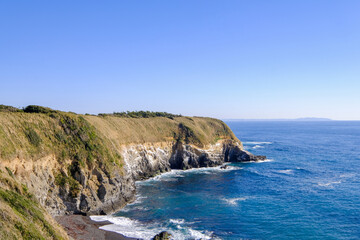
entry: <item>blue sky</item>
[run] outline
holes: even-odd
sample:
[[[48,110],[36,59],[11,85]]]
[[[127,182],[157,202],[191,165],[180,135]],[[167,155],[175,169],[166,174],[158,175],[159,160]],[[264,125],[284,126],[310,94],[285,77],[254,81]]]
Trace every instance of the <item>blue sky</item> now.
[[[222,118],[274,118],[327,117],[335,119],[360,120],[360,1],[305,0],[291,1],[249,0],[223,1],[199,0],[175,1],[35,1],[0,1],[0,103],[20,107],[35,104],[78,113],[92,113],[134,110],[164,111],[186,115],[207,116]]]

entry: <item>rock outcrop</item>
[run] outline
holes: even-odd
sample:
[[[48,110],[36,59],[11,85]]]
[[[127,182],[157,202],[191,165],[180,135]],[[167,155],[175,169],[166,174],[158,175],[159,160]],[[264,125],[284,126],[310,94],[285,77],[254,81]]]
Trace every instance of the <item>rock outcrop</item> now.
[[[229,162],[258,161],[266,158],[262,156],[255,156],[244,150],[241,143],[221,120],[207,118],[173,117],[175,118],[158,117],[143,119],[133,119],[110,116],[88,116],[50,111],[45,113],[32,113],[12,112],[0,113],[0,167],[10,169],[19,181],[26,186],[39,202],[52,216],[68,214],[107,214],[115,211],[135,199],[135,181],[149,178],[172,169],[185,169],[217,166]]]
[[[170,240],[172,236],[169,232],[164,231],[154,236],[155,237],[151,240]]]

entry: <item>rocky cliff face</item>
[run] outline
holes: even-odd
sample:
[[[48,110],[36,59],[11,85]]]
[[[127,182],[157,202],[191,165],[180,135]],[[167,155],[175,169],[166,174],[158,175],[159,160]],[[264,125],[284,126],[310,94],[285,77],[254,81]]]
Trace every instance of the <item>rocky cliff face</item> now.
[[[39,195],[35,195],[33,190],[31,190],[14,175],[10,168],[7,168],[0,164],[0,239],[12,240],[25,239],[56,239],[61,240],[69,239],[66,233],[56,222],[41,204],[38,203]],[[42,181],[39,185],[39,190],[35,193],[42,193],[47,187],[42,185],[46,181]],[[33,180],[32,176],[29,176],[28,180]],[[36,166],[34,170],[39,170]]]
[[[133,201],[135,197],[135,181],[145,179],[173,169],[185,169],[217,166],[229,162],[255,161],[264,159],[264,156],[255,156],[243,150],[241,144],[232,140],[224,140],[208,146],[205,148],[199,148],[193,145],[176,142],[167,142],[147,144],[132,144],[122,146],[121,150],[125,164],[123,172],[113,172],[111,176],[107,173],[97,168],[88,171],[80,170],[74,174],[75,179],[81,184],[80,192],[76,197],[72,196],[70,186],[58,186],[56,183],[56,172],[66,175],[66,169],[56,162],[55,156],[49,156],[33,161],[18,160],[9,162],[3,162],[3,164],[10,168],[22,182],[26,182],[28,186],[40,202],[52,215],[74,214],[107,214],[115,211],[122,207],[127,203]]]
[[[115,211],[135,199],[135,181],[145,179],[173,169],[184,169],[215,166],[230,162],[252,161],[263,160],[264,156],[255,156],[243,150],[241,143],[221,120],[206,118],[194,118],[182,117],[170,118],[158,117],[150,119],[124,119],[110,116],[104,117],[74,115],[60,112],[53,112],[46,114],[6,113],[0,114],[0,167],[9,169],[22,184],[26,185],[29,190],[46,209],[52,215],[77,214],[107,214]]]
[[[227,162],[234,162],[255,161],[264,160],[266,156],[256,156],[243,150],[241,144],[232,140],[226,140],[215,143],[204,148],[199,148],[193,145],[176,142],[168,142],[148,144],[143,144],[127,145],[122,147],[122,153],[124,157],[125,165],[125,176],[112,179],[102,175],[97,179],[102,183],[96,192],[94,189],[86,193],[97,192],[97,194],[90,194],[82,193],[78,210],[84,213],[96,214],[109,213],[113,212],[134,199],[135,189],[135,181],[146,179],[173,169],[186,169],[204,167],[211,167],[221,165]],[[93,172],[98,177],[98,173]]]

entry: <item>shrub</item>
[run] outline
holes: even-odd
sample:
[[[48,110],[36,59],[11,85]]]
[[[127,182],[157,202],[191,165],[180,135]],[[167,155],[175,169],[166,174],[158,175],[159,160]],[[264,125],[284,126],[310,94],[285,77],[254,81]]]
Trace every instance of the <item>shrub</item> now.
[[[57,112],[57,111],[50,108],[34,105],[30,105],[26,107],[22,110],[25,112],[28,113],[53,113]]]
[[[103,117],[109,115],[110,115],[118,117],[127,118],[147,118],[162,117],[166,117],[172,119],[173,119],[176,117],[180,117],[183,115],[178,115],[165,112],[160,112],[142,111],[129,111],[125,112],[115,112],[112,114],[106,114],[102,113],[98,115]]]
[[[41,139],[37,133],[32,129],[29,128],[25,130],[25,134],[31,144],[37,147],[40,145]]]
[[[187,144],[192,143],[201,146],[203,145],[203,142],[201,140],[190,127],[187,126],[183,123],[179,123],[178,128],[179,128],[178,133],[174,135],[175,139],[177,139],[177,141],[183,141]]]
[[[72,198],[76,198],[80,192],[80,186],[79,182],[72,178],[68,178],[69,180],[69,187],[70,187],[69,191],[70,195]]]
[[[55,184],[59,186],[64,187],[67,181],[66,177],[67,179],[67,176],[63,173],[58,173],[55,177]]]
[[[13,178],[14,178],[13,172],[7,167],[5,167],[5,168],[10,176]]]
[[[15,107],[4,105],[0,105],[0,112],[22,112],[22,110]]]
[[[69,194],[72,198],[76,198],[80,192],[80,184],[74,178],[66,176],[64,173],[58,173],[55,177],[55,183],[57,186],[64,187],[69,186]]]

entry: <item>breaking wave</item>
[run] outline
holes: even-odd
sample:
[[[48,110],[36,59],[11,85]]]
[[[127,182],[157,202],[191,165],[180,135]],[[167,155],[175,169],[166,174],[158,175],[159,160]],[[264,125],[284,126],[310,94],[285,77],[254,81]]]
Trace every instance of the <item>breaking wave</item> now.
[[[222,166],[212,167],[194,168],[186,170],[172,170],[168,172],[163,173],[152,178],[146,180],[142,180],[137,182],[139,184],[145,184],[150,183],[154,181],[176,181],[176,178],[182,178],[186,176],[189,173],[210,174],[218,172],[231,171],[238,170],[242,169],[242,167],[230,165],[231,164],[225,164],[225,168]],[[269,160],[264,160],[260,162],[269,161],[271,160]]]
[[[243,144],[248,145],[262,145],[267,144],[271,144],[274,142],[257,142],[253,141],[255,142],[249,141],[251,142],[243,142]]]
[[[173,238],[178,240],[193,239],[214,239],[213,232],[207,231],[203,231],[194,229],[188,226],[188,225],[192,223],[186,223],[184,219],[170,219],[164,223],[153,222],[149,223],[143,223],[139,221],[124,217],[106,216],[91,216],[91,220],[99,222],[104,221],[108,221],[112,223],[112,224],[102,226],[101,229],[118,233],[123,235],[127,237],[138,238],[145,239],[143,240],[151,239],[157,234],[163,231],[167,231],[172,234]]]
[[[277,171],[276,172],[284,174],[289,174],[287,175],[293,174],[293,170],[291,169],[287,169],[283,170],[279,170]]]
[[[333,187],[334,184],[339,184],[342,182],[340,181],[334,181],[332,182],[320,182],[316,185],[323,187]]]
[[[225,202],[226,204],[234,206],[237,205],[238,202],[240,201],[244,201],[248,199],[250,197],[241,197],[237,198],[222,198],[221,200]]]

